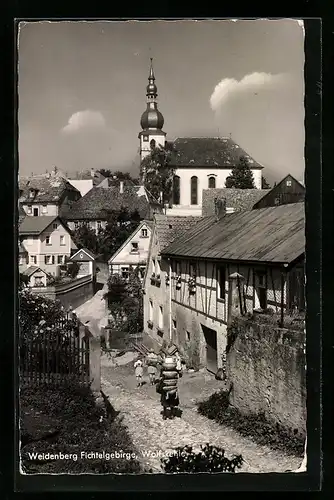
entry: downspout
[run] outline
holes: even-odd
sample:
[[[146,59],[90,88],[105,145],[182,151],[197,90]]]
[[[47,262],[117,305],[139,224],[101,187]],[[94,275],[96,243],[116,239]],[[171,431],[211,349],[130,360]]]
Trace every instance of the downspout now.
[[[172,259],[168,258],[169,270],[169,334],[170,344],[172,341],[172,293],[171,291],[172,287],[171,264],[171,260]]]

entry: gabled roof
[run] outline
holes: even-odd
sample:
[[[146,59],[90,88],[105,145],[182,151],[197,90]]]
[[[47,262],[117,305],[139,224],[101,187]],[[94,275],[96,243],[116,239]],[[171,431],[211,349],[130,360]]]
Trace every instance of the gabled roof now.
[[[49,276],[49,274],[45,271],[39,267],[37,266],[29,266],[21,273],[30,277],[31,276],[36,272],[41,272],[47,276]]]
[[[289,264],[305,253],[305,226],[304,203],[296,203],[294,204],[277,206],[243,212],[228,214],[216,222],[214,217],[204,218],[196,225],[178,238],[163,251],[164,255],[204,259],[221,259],[227,261],[243,261],[284,264]]]
[[[79,261],[83,259],[77,258],[80,253],[82,252],[86,254],[91,260],[96,260],[96,256],[91,251],[86,248],[81,248],[70,257],[70,260],[77,260]]]
[[[230,168],[237,164],[241,156],[245,156],[248,160],[251,168],[264,168],[251,157],[238,145],[231,138],[217,138],[195,137],[176,138],[172,143],[168,143],[168,149],[171,150],[171,165],[175,167],[195,167]]]
[[[202,212],[203,216],[209,216],[213,215],[212,206],[214,203],[214,199],[217,198],[226,200],[226,208],[232,208],[236,211],[240,211],[251,210],[256,202],[264,197],[265,194],[271,190],[265,189],[246,189],[224,188],[214,188],[210,189],[204,189],[202,193]]]
[[[56,220],[60,222],[67,231],[71,234],[70,230],[64,222],[57,216],[27,216],[21,223],[19,227],[19,234],[22,236],[27,235],[25,236],[32,235],[38,235],[42,233],[46,229]]]
[[[72,209],[67,212],[64,216],[67,220],[91,220],[106,219],[108,212],[112,211],[116,212],[121,210],[122,207],[127,208],[133,212],[137,210],[141,218],[148,218],[150,211],[150,205],[145,196],[138,196],[133,188],[125,188],[123,193],[119,193],[119,188],[106,188],[94,187],[86,194],[83,197],[73,204]]]
[[[143,226],[147,226],[152,232],[153,226],[153,222],[151,221],[143,220],[131,234],[127,239],[116,251],[108,260],[108,264],[111,264],[113,261],[117,256],[127,245],[130,242]]]
[[[60,203],[64,195],[69,192],[75,192],[80,196],[80,192],[65,179],[63,177],[57,176],[49,179],[44,177],[37,178],[33,177],[25,181],[19,181],[19,186],[23,191],[20,199],[22,203],[53,203],[57,204]],[[34,196],[30,197],[31,190],[35,190]]]
[[[160,214],[155,214],[154,219],[154,224],[155,230],[159,243],[161,250],[171,243],[174,239],[179,237],[182,233],[194,225],[199,221],[200,217],[186,216],[172,216]]]
[[[257,205],[268,197],[276,193],[274,192],[279,192],[282,185],[284,183],[288,180],[291,180],[297,184],[300,188],[302,192],[305,192],[305,186],[297,180],[290,174],[286,176],[272,188],[268,190],[265,190],[266,192],[261,198],[254,203],[254,207],[252,208],[257,208]],[[293,200],[296,201],[300,201],[298,200]]]

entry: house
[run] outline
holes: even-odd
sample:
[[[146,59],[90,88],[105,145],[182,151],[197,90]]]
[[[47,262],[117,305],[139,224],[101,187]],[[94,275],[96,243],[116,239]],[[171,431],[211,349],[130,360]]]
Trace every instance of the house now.
[[[148,220],[152,219],[154,213],[162,210],[159,204],[149,201],[145,195],[138,193],[136,189],[131,187],[120,188],[112,187],[108,188],[94,187],[73,206],[73,208],[63,215],[72,231],[84,223],[97,232],[105,227],[110,213],[118,212],[125,208],[132,212],[138,211],[141,220]]]
[[[135,268],[139,266],[142,276],[144,278],[147,262],[152,229],[153,225],[152,221],[143,220],[130,236],[108,261],[109,269],[109,274],[118,274],[127,279],[129,275],[129,271],[130,267]]]
[[[87,172],[78,172],[75,174],[70,174],[67,179],[68,182],[78,190],[80,191],[82,197],[86,195],[92,188],[98,186],[102,183],[107,180],[99,171],[95,171],[93,168]]]
[[[277,184],[264,195],[260,200],[255,203],[253,208],[255,209],[292,203],[303,202],[305,198],[305,186],[300,182],[295,179],[292,175],[289,174],[285,177]]]
[[[72,250],[77,248],[72,240],[71,232],[65,223],[57,216],[38,216],[34,217],[26,217],[21,223],[19,227],[19,243],[22,250],[19,256],[21,258],[20,273],[27,267],[31,265],[36,266],[54,276],[57,276],[59,272],[59,266],[64,264],[67,258],[71,256]],[[29,262],[22,260],[25,255]],[[27,250],[24,254],[23,249]]]
[[[48,273],[42,269],[37,266],[32,265],[28,267],[21,273],[28,278],[28,283],[26,284],[30,287],[38,288],[42,287],[46,287],[49,277]]]
[[[170,151],[170,166],[175,169],[172,203],[172,207],[167,210],[167,215],[185,215],[202,216],[202,190],[209,188],[224,188],[227,177],[231,175],[232,168],[237,165],[242,156],[246,158],[253,174],[255,187],[261,190],[262,182],[262,174],[263,166],[256,161],[243,149],[230,138],[224,137],[179,137],[171,141],[166,140],[167,133],[163,130],[164,122],[164,116],[158,108],[157,98],[158,94],[152,59],[151,62],[146,90],[146,109],[143,113],[140,120],[141,130],[138,135],[139,141],[140,159],[142,164],[141,175],[145,178],[145,166],[142,162],[151,152],[153,148],[162,147]]]
[[[96,275],[96,257],[91,251],[86,248],[81,248],[71,256],[69,260],[72,262],[76,262],[79,266],[79,270],[76,277],[79,278],[85,276],[91,275],[94,279]]]
[[[19,202],[27,216],[60,216],[65,211],[70,209],[75,202],[81,198],[80,192],[62,177],[58,176],[49,178],[43,177],[33,177],[26,181],[19,181]]]
[[[178,345],[188,359],[196,359],[213,373],[223,366],[227,342],[227,326],[233,314],[243,314],[257,310],[265,311],[269,308],[279,316],[283,324],[287,312],[305,309],[304,285],[305,218],[303,202],[229,214],[220,217],[214,216],[202,218],[186,231],[178,235],[171,244],[162,248],[159,266],[167,272],[168,287],[156,297],[147,286],[144,317],[149,320],[147,332],[158,342],[172,341]],[[158,302],[158,316],[156,316],[154,300]],[[152,279],[153,265],[146,279]]]
[[[157,339],[161,344],[163,338],[168,340],[169,330],[167,326],[169,322],[168,298],[170,289],[168,280],[169,276],[169,270],[167,262],[161,262],[161,253],[175,238],[179,238],[181,234],[200,220],[198,217],[187,216],[183,217],[179,216],[170,216],[158,214],[154,217],[146,270],[143,287],[145,291],[144,298],[144,331],[151,337]]]

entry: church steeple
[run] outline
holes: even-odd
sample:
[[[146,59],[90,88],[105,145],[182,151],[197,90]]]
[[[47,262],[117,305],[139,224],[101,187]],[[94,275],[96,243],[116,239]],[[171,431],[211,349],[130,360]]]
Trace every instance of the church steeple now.
[[[150,66],[148,80],[148,84],[146,87],[147,107],[143,114],[142,114],[140,122],[142,130],[139,134],[140,142],[141,142],[140,146],[141,160],[150,153],[152,146],[165,145],[165,138],[166,134],[162,130],[164,123],[164,118],[162,114],[158,109],[157,100],[157,96],[158,96],[155,76],[153,66],[153,58],[150,58]]]

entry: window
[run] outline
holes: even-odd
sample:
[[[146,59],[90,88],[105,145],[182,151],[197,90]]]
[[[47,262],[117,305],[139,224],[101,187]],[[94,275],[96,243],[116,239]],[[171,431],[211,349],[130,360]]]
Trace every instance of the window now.
[[[175,175],[173,179],[173,204],[178,205],[180,204],[180,177]]]
[[[58,255],[57,259],[57,263],[60,264],[64,264],[65,262],[65,256],[61,255]]]
[[[51,237],[50,236],[46,236],[46,237],[45,241],[46,245],[50,246],[51,244]]]
[[[97,227],[98,230],[102,228],[102,222],[101,221],[97,221],[96,223]]]
[[[157,276],[159,276],[161,272],[160,264],[158,260],[156,262],[156,272]]]
[[[42,212],[43,214],[47,213],[47,205],[42,205]]]
[[[39,216],[39,210],[37,207],[33,209],[33,216]]]
[[[155,274],[156,266],[155,259],[152,259],[152,274]]]
[[[148,138],[149,140],[148,136],[143,136],[143,140],[144,142],[148,142]]]
[[[189,273],[190,277],[195,278],[196,278],[196,262],[190,262],[189,269]]]
[[[52,229],[57,229],[58,228],[58,224],[57,223],[53,223],[52,227],[54,228]]]
[[[153,321],[153,303],[151,299],[149,302],[149,320],[152,321]]]
[[[65,235],[61,235],[60,238],[60,245],[63,246],[66,244],[65,237]]]
[[[159,329],[163,329],[163,310],[162,306],[159,306]]]
[[[30,214],[32,214],[32,206],[30,205],[28,205],[27,209],[27,213]]]
[[[45,255],[45,256],[44,260],[46,265],[51,265],[55,264],[55,256],[53,255]]]
[[[36,265],[37,263],[37,256],[35,255],[30,255],[30,264]]]
[[[286,186],[291,187],[292,183],[291,180],[287,180],[286,182]]]
[[[198,179],[196,176],[192,176],[194,177],[191,177],[191,205],[197,205],[198,203]]]
[[[216,186],[216,180],[214,176],[210,176],[208,180],[208,187],[211,188],[215,188]]]
[[[139,249],[138,246],[138,242],[131,242],[131,253],[138,253]]]
[[[171,320],[173,321],[173,328],[176,329],[177,327],[177,323],[175,319]]]
[[[36,276],[34,279],[34,285],[37,287],[43,286],[44,285],[43,281],[43,277],[39,276]]]
[[[148,237],[148,230],[146,228],[142,228],[141,231],[141,237],[146,238]]]
[[[188,331],[186,331],[186,335],[187,341],[190,341],[190,332]]]
[[[267,291],[266,278],[265,273],[261,272],[257,273],[257,282],[258,280],[257,287],[257,293],[259,301],[260,308],[264,310],[267,309]]]
[[[121,275],[123,279],[128,279],[129,277],[129,268],[127,267],[121,267]]]
[[[221,299],[225,299],[225,296],[226,270],[225,266],[218,266],[217,269],[217,298]]]

